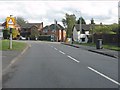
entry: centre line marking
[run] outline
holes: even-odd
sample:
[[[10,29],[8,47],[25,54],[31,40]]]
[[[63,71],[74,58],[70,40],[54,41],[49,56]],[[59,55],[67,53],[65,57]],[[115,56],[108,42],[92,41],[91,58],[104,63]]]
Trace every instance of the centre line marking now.
[[[59,49],[55,48],[53,49],[57,50]]]
[[[114,80],[103,74],[94,69],[90,67],[87,68],[98,74],[109,80],[118,85],[120,85],[120,83]]]
[[[68,55],[66,56],[73,60],[77,62],[77,63],[81,62],[72,57]]]
[[[60,53],[65,54],[64,52],[60,51],[59,50]]]

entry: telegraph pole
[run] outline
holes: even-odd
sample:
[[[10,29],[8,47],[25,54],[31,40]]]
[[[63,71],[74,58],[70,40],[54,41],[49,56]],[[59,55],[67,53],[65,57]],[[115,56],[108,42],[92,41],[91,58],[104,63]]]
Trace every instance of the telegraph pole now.
[[[82,19],[81,11],[77,11],[75,12],[80,13],[80,19],[79,17],[80,21],[80,24],[79,22],[80,27],[79,28],[81,33],[82,29],[82,23],[81,19]]]

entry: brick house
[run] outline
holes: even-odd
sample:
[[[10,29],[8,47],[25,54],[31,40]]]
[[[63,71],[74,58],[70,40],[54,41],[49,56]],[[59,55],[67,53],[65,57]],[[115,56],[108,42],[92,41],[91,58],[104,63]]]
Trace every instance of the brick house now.
[[[34,37],[39,37],[40,33],[41,29],[42,31],[43,26],[43,22],[39,23],[26,23],[26,24],[21,26],[21,33],[20,31],[21,35],[22,36],[27,38],[30,37],[32,39],[36,38]]]
[[[42,34],[40,35],[53,35],[55,37],[55,41],[60,42],[64,42],[66,39],[66,32],[63,27],[59,24],[52,24],[48,26],[46,26],[42,29],[40,33]]]

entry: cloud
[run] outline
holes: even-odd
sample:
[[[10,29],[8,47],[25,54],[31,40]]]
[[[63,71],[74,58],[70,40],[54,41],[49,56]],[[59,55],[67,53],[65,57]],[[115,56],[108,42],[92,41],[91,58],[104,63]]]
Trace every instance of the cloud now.
[[[90,23],[91,18],[94,18],[95,22],[98,23],[102,22],[102,23],[106,24],[117,23],[118,15],[118,1],[0,1],[1,5],[0,4],[0,9],[1,13],[0,16],[2,19],[0,19],[0,22],[4,22],[5,18],[11,14],[15,16],[15,17],[20,16],[24,18],[30,22],[44,22],[44,26],[45,25],[49,24],[54,23],[54,19],[56,19],[60,24],[62,19],[63,18],[65,17],[65,13],[71,14],[75,14],[78,19],[80,16],[84,17],[87,23]]]

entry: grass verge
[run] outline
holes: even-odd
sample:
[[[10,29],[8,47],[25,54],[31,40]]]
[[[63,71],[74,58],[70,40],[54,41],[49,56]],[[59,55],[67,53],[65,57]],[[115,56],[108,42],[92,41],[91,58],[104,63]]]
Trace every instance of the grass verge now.
[[[119,51],[120,51],[120,47],[113,45],[106,44],[102,45],[103,47],[103,48],[112,50]],[[82,43],[74,42],[74,44],[82,45],[87,46],[91,46],[96,47],[96,44],[94,43]]]
[[[12,41],[12,47],[14,48],[10,49],[9,48],[9,40],[1,40],[0,43],[1,47],[0,45],[0,50],[3,50],[1,51],[6,50],[15,50],[19,51],[23,50],[26,46],[27,44],[22,42],[18,42]]]

